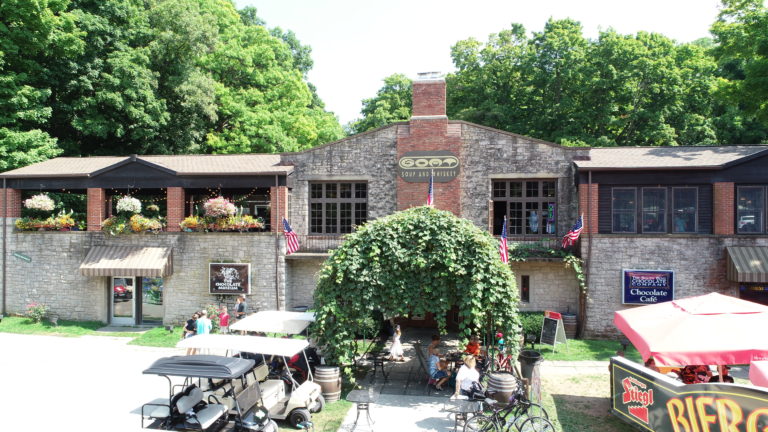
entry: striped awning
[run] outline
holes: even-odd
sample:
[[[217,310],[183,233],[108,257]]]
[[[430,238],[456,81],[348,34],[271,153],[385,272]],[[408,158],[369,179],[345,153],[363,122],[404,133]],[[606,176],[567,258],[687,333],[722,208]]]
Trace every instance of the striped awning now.
[[[729,280],[739,282],[768,283],[768,247],[736,247],[732,246],[726,248],[727,252],[727,276]]]
[[[133,276],[164,277],[172,274],[172,249],[163,247],[110,246],[95,246],[88,253],[79,268],[81,274],[87,276]]]

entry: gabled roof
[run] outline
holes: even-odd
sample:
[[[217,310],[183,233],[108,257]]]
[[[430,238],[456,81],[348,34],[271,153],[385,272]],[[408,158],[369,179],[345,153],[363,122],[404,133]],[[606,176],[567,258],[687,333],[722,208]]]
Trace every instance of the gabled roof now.
[[[740,146],[696,147],[621,147],[591,148],[589,154],[590,160],[578,160],[574,162],[579,169],[590,170],[628,170],[651,169],[721,169],[729,165],[741,162],[763,154],[768,154],[768,146],[760,146],[742,145]]]
[[[284,175],[293,171],[293,166],[280,165],[281,159],[280,155],[274,154],[239,154],[235,155],[165,155],[159,156],[115,157],[111,156],[99,157],[59,157],[3,173],[0,177],[13,178],[80,177],[91,177],[135,160],[146,164],[164,169],[175,175],[184,176],[213,175]]]

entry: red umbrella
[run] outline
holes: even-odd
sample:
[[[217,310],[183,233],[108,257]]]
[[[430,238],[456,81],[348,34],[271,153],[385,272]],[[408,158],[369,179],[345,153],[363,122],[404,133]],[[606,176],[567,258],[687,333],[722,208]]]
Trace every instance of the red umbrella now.
[[[615,312],[614,323],[618,329],[624,333],[645,359],[652,355],[658,364],[668,365],[719,364],[748,364],[753,360],[768,360],[768,333],[764,328],[768,322],[768,306],[715,293],[639,307]]]

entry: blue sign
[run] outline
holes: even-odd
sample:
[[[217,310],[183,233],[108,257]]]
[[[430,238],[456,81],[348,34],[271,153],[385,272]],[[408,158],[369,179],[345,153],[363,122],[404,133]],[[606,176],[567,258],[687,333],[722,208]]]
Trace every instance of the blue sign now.
[[[655,304],[670,301],[674,299],[674,272],[669,270],[625,270],[623,272],[623,296],[622,300],[623,304]]]

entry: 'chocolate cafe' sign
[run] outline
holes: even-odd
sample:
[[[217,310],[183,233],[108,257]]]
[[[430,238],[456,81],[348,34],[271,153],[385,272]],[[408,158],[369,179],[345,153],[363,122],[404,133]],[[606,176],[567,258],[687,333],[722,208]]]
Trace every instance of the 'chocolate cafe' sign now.
[[[421,151],[407,152],[399,159],[397,168],[399,176],[408,182],[429,182],[430,174],[433,175],[434,182],[448,182],[455,178],[459,172],[460,163],[458,158],[453,152],[442,150],[437,151]]]

